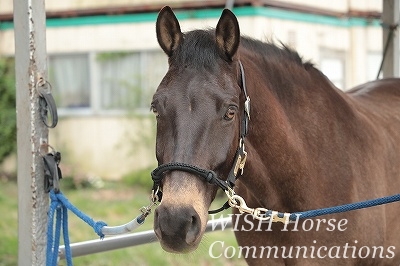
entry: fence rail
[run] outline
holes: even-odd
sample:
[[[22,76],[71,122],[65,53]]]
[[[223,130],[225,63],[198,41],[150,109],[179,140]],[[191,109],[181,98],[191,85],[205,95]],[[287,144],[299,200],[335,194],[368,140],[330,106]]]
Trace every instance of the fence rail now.
[[[158,240],[153,230],[149,230],[141,232],[125,235],[106,238],[102,240],[98,239],[74,243],[70,245],[72,257],[76,257],[88,255],[118,249],[135,246],[156,242],[159,241]],[[211,232],[215,231],[228,229],[232,227],[232,222],[231,217],[227,217],[208,221],[206,228],[206,232]],[[60,246],[59,251],[59,259],[65,259],[65,246]]]

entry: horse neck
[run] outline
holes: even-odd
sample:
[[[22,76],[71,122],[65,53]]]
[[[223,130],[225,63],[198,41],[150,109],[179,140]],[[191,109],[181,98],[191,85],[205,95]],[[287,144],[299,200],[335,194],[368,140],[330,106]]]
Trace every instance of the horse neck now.
[[[246,71],[248,88],[252,106],[252,110],[248,140],[249,163],[248,178],[244,178],[245,185],[256,195],[268,191],[266,200],[269,206],[274,205],[278,208],[290,210],[303,208],[302,204],[309,206],[312,197],[319,197],[317,193],[310,198],[304,193],[309,189],[309,185],[317,182],[320,175],[331,176],[331,167],[325,167],[326,172],[320,172],[328,162],[321,158],[321,152],[332,155],[331,159],[339,159],[336,150],[341,151],[343,144],[339,138],[345,138],[346,136],[335,135],[336,130],[344,134],[349,129],[343,128],[343,119],[351,120],[353,111],[345,96],[332,86],[328,80],[317,70],[313,68],[307,70],[298,66],[293,66],[292,72],[281,65],[276,67],[269,65]],[[333,127],[335,131],[327,133],[324,129]],[[246,62],[251,65],[257,60],[254,58]],[[339,186],[342,181],[338,180]]]

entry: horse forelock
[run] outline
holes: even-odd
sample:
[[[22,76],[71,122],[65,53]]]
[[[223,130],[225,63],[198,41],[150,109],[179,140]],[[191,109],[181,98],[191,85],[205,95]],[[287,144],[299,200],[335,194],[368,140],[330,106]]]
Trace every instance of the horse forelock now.
[[[184,40],[178,48],[175,53],[171,58],[172,62],[176,64],[181,67],[206,68],[212,68],[216,63],[219,58],[218,50],[217,49],[215,39],[215,35],[213,30],[194,30],[184,34]]]

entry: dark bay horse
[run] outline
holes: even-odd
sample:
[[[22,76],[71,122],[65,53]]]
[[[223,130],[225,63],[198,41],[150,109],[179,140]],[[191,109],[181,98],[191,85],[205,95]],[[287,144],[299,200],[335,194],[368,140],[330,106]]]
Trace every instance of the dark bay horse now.
[[[157,118],[156,156],[159,164],[180,163],[211,170],[224,180],[228,177],[235,162],[238,148],[244,146],[248,155],[243,174],[239,173],[234,190],[251,207],[260,207],[283,212],[294,212],[333,206],[391,195],[400,193],[400,79],[387,79],[370,82],[345,93],[336,88],[313,64],[303,61],[297,53],[289,48],[240,36],[238,21],[231,11],[224,9],[215,30],[198,30],[182,33],[177,19],[169,7],[164,7],[159,14],[156,25],[158,42],[169,58],[169,70],[161,82],[153,98],[152,109]],[[289,224],[260,222],[251,215],[234,215],[235,232],[241,253],[249,265],[400,265],[400,203],[393,204],[298,221]],[[167,251],[183,253],[196,249],[204,233],[208,218],[208,210],[219,186],[209,183],[194,173],[176,170],[164,171],[160,185],[163,194],[160,206],[156,209],[154,228],[162,246]],[[251,100],[251,111],[247,110],[246,93]],[[248,122],[248,128],[242,122]]]

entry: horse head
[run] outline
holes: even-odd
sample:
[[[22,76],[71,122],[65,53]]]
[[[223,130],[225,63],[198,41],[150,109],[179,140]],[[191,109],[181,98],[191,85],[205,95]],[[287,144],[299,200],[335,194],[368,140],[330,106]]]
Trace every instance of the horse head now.
[[[241,92],[241,83],[240,70],[236,53],[239,45],[240,36],[238,21],[231,11],[224,10],[214,31],[193,31],[182,34],[178,20],[170,7],[164,7],[159,13],[156,24],[157,37],[159,44],[168,57],[169,69],[154,95],[151,107],[157,119],[156,155],[159,165],[170,163],[184,163],[204,169],[210,169],[222,178],[227,176],[231,169],[240,140],[240,133],[244,96]],[[208,218],[208,209],[215,196],[218,187],[209,183],[191,172],[174,170],[165,172],[160,185],[163,194],[160,206],[156,209],[154,225],[155,232],[163,248],[171,252],[189,252],[197,248],[204,233]]]

